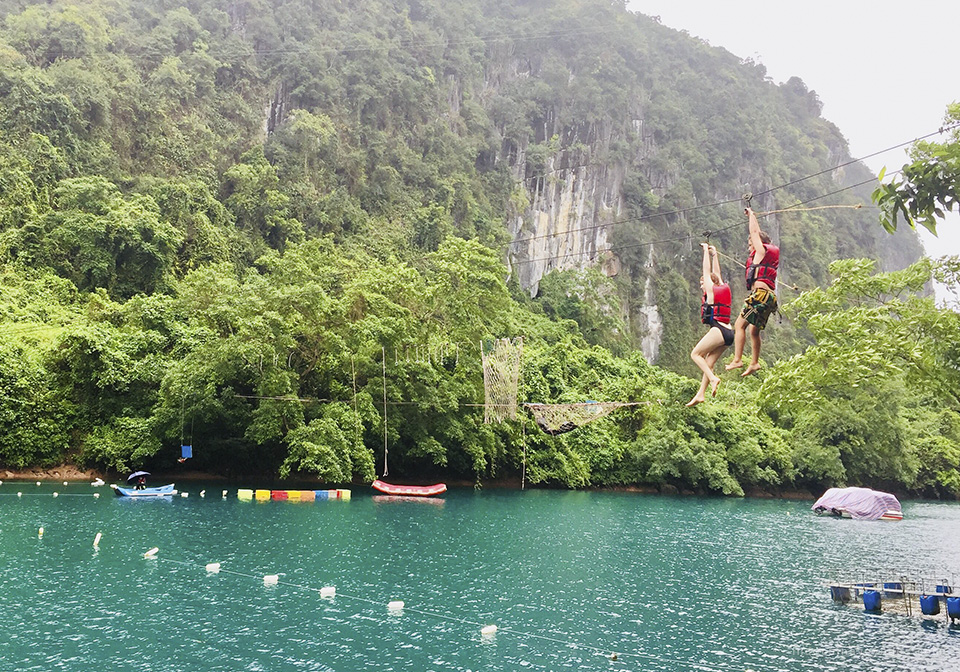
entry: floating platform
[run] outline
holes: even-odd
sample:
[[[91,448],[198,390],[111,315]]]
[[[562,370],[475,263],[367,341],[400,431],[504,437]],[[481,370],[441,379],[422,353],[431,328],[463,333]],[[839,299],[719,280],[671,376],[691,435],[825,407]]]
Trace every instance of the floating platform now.
[[[242,501],[266,501],[273,500],[278,501],[309,502],[325,499],[332,499],[351,500],[351,491],[347,489],[315,490],[294,490],[238,489],[237,494],[238,499]]]
[[[923,618],[943,618],[951,624],[960,623],[960,595],[954,595],[954,581],[946,579],[933,580],[927,579],[912,579],[904,577],[889,577],[883,580],[864,580],[849,582],[834,582],[829,584],[831,598],[838,603],[860,605],[866,612],[879,614],[885,612],[909,616],[919,616]]]

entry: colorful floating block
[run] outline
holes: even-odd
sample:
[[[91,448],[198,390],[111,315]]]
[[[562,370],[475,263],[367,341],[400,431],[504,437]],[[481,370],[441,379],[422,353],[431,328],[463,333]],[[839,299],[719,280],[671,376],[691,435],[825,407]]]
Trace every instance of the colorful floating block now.
[[[316,497],[315,492],[311,490],[306,490],[304,491],[300,491],[300,501],[314,501]]]
[[[325,490],[314,490],[315,499],[324,500],[329,498],[329,491]]]
[[[251,489],[238,489],[237,494],[238,499],[246,501],[252,500],[254,496],[254,491]]]
[[[288,500],[288,492],[285,490],[270,490],[271,499],[276,500]]]
[[[255,492],[255,499],[259,501],[270,500],[270,491],[263,489],[257,489]]]
[[[287,498],[290,500],[300,501],[301,497],[301,494],[299,490],[291,490],[287,492]]]
[[[351,491],[348,489],[338,489],[337,493],[338,498],[349,501],[351,498]]]

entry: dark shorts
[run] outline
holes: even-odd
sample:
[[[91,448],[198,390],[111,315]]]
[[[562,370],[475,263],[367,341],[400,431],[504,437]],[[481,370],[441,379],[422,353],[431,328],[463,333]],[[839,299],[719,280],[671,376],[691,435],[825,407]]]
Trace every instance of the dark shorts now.
[[[746,299],[740,315],[744,318],[746,322],[753,325],[759,330],[763,330],[765,327],[769,318],[778,308],[777,299],[775,293],[765,288],[756,288]]]
[[[708,324],[712,327],[719,329],[723,337],[724,344],[727,348],[734,343],[734,330],[731,328],[721,324],[715,320],[711,320]]]

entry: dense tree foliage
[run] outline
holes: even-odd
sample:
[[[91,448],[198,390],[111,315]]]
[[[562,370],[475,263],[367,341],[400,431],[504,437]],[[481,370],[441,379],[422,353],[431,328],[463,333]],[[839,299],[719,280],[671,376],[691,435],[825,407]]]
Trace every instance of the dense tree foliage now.
[[[843,176],[827,170],[847,157],[845,143],[800,79],[776,86],[762,69],[604,0],[361,3],[320,0],[109,0],[0,1],[0,464],[17,468],[65,461],[118,470],[144,466],[175,470],[181,440],[194,444],[192,467],[225,474],[365,482],[381,471],[385,441],[392,472],[408,478],[509,479],[567,487],[636,485],[730,494],[839,483],[874,483],[950,496],[960,493],[957,460],[960,435],[952,348],[959,327],[916,291],[949,266],[922,265],[875,277],[870,262],[838,262],[833,286],[806,295],[763,352],[772,361],[789,356],[765,380],[729,381],[716,401],[693,410],[682,407],[697,386],[686,356],[700,329],[692,236],[709,229],[723,251],[741,250],[740,205],[679,211],[755,192],[759,208],[773,209],[836,190]],[[624,209],[612,234],[616,278],[591,266],[547,274],[532,298],[503,263],[515,221],[529,225],[531,207],[580,166],[599,166],[611,175]],[[802,290],[826,284],[834,258],[869,256],[889,273],[917,259],[916,238],[901,233],[895,242],[853,210],[785,214],[767,221],[786,258],[782,274]],[[520,401],[568,403],[591,399],[640,402],[568,434],[549,437],[525,416],[503,424],[484,424],[480,343],[505,336],[525,338]],[[657,303],[664,329],[657,368],[637,352],[648,331],[638,318]],[[844,355],[859,368],[827,366],[829,377],[813,374]],[[846,183],[867,179],[865,167],[848,165]]]
[[[873,199],[881,209],[881,222],[888,231],[896,231],[900,215],[911,228],[920,224],[935,234],[937,221],[960,203],[960,102],[949,106],[941,133],[948,133],[948,140],[942,143],[923,141],[915,143],[911,151],[912,162],[903,166],[898,177],[879,187],[873,194]]]

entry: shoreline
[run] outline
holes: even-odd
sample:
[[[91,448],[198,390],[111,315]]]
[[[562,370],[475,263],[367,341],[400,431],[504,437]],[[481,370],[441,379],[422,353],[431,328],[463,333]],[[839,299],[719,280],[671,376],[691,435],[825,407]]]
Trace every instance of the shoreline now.
[[[0,481],[47,482],[80,481],[91,482],[99,478],[107,482],[123,479],[118,475],[94,469],[81,469],[73,465],[60,465],[55,467],[16,470],[7,468],[0,468]],[[332,486],[362,487],[367,484],[354,483],[346,484],[331,484],[307,477],[285,479],[254,477],[239,479],[202,471],[185,471],[175,475],[158,472],[154,479],[164,481],[211,481],[238,484],[242,487],[251,483],[268,484],[282,490],[284,485],[311,484]],[[648,495],[724,497],[724,495],[682,490],[669,486],[662,488],[651,486],[636,485],[632,486],[599,486],[582,489],[597,492],[619,492]],[[816,499],[816,494],[800,490],[789,490],[773,493],[757,489],[749,489],[744,492],[743,498],[797,500]],[[480,490],[521,490],[521,480],[515,478],[489,481],[481,483]],[[475,487],[475,482],[465,479],[457,479],[446,482],[449,487],[468,488]],[[573,490],[551,486],[531,486],[526,489]],[[413,479],[420,485],[433,483],[422,479]]]

